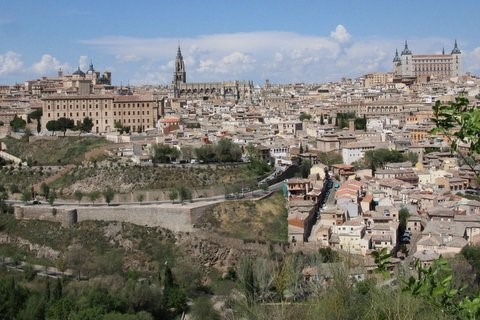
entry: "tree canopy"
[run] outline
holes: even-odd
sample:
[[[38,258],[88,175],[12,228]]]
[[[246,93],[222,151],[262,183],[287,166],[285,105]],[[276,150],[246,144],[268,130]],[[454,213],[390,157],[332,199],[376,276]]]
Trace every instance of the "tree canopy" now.
[[[62,117],[56,120],[51,120],[47,122],[46,127],[48,131],[52,131],[53,134],[55,131],[59,131],[63,132],[64,137],[65,136],[66,131],[70,129],[71,130],[75,128],[75,124],[73,119],[68,118],[64,117]]]
[[[170,163],[178,158],[180,154],[180,151],[176,148],[168,145],[162,144],[153,144],[150,148],[150,154],[153,163]]]
[[[77,121],[77,123],[74,129],[79,131],[81,133],[90,133],[94,125],[93,123],[93,119],[88,117],[86,117],[82,120],[84,121]]]
[[[26,121],[16,115],[15,115],[13,120],[10,121],[10,125],[13,130],[13,131],[17,132],[18,130],[23,129],[26,127]]]
[[[477,177],[480,177],[480,171],[476,170],[466,159],[468,157],[473,157],[480,155],[480,108],[470,103],[468,99],[463,97],[457,97],[454,102],[447,104],[443,104],[438,100],[433,107],[434,115],[432,119],[436,127],[430,132],[434,134],[441,134],[450,144],[452,152],[457,152],[458,154],[475,173]],[[458,147],[460,143],[468,147],[466,152],[459,152]]]
[[[217,162],[236,162],[241,161],[242,152],[239,146],[230,140],[228,139],[222,139],[215,145],[208,144],[194,150],[197,157],[197,159],[206,163]]]

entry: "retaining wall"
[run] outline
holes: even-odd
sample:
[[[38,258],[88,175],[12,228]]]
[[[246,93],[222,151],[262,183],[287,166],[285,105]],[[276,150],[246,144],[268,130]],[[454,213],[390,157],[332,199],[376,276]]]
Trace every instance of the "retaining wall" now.
[[[216,203],[209,202],[204,204],[173,205],[169,206],[145,205],[113,206],[79,206],[75,207],[71,206],[67,207],[29,206],[19,206],[15,207],[15,217],[18,219],[33,219],[44,220],[61,223],[65,227],[71,226],[77,222],[90,220],[127,222],[143,226],[154,227],[162,227],[177,232],[192,232],[195,224],[201,216],[209,211]]]

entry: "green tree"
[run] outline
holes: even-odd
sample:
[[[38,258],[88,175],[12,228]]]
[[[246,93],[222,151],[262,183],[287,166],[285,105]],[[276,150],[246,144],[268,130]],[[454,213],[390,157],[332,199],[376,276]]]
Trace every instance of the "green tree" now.
[[[216,151],[214,146],[210,144],[206,144],[198,148],[195,148],[194,151],[195,154],[197,159],[201,162],[207,163],[216,162],[217,160],[216,155]]]
[[[128,134],[129,134],[130,130],[130,127],[128,126],[124,126],[120,120],[114,122],[114,128],[121,134],[125,133]]]
[[[140,203],[144,201],[145,197],[146,196],[142,193],[138,193],[140,194],[137,194],[136,198],[137,202],[141,202]]]
[[[46,198],[44,199],[48,199],[50,191],[50,187],[44,182],[43,181],[40,187],[40,190],[41,194]]]
[[[366,127],[367,121],[365,115],[364,116],[364,117],[359,118],[355,118],[354,123],[355,129],[358,130],[362,130],[366,131]]]
[[[26,126],[26,121],[16,115],[15,115],[13,119],[13,120],[10,121],[10,125],[14,132],[16,132],[20,130],[20,129],[24,129]]]
[[[103,196],[108,206],[112,200],[115,194],[114,190],[110,187],[109,187],[104,191],[103,192]]]
[[[80,203],[84,196],[83,192],[79,191],[81,190],[76,190],[73,194],[74,198],[76,199],[78,203]]]
[[[401,208],[399,211],[399,222],[400,230],[402,231],[406,230],[407,223],[409,216],[410,218],[410,213],[408,209],[406,208]]]
[[[58,121],[54,120],[51,120],[46,123],[46,128],[47,130],[52,132],[52,136],[55,132],[56,131],[60,131],[60,129]]]
[[[300,121],[310,120],[311,119],[311,115],[307,113],[303,112],[301,112],[299,118]]]
[[[343,159],[341,154],[337,152],[333,151],[329,151],[331,152],[319,152],[318,154],[318,158],[317,158],[319,162],[325,165],[330,166],[334,164],[341,164],[343,163]]]
[[[20,192],[19,188],[17,184],[10,184],[9,187],[10,193],[13,194],[18,193]]]
[[[392,266],[391,258],[391,254],[387,253],[387,249],[386,247],[379,250],[375,250],[371,253],[374,258],[375,264],[378,266],[375,270],[376,273],[381,273],[385,280],[386,279],[390,277],[390,270]]]
[[[431,303],[445,313],[451,315],[459,314],[459,305],[457,305],[458,297],[460,290],[452,287],[452,271],[446,259],[441,257],[436,260],[428,267],[422,267],[420,262],[418,259],[416,265],[417,277],[411,276],[406,283],[404,290],[414,296],[420,297]],[[464,307],[468,308],[468,302],[464,302]]]
[[[457,152],[461,158],[470,157],[474,157],[480,153],[480,109],[473,104],[470,104],[469,100],[463,97],[457,97],[454,102],[443,106],[440,101],[436,102],[433,108],[434,116],[432,119],[436,127],[430,132],[433,134],[439,134],[446,138],[450,145],[452,152]],[[468,146],[468,152],[458,152],[458,146],[460,143]],[[476,170],[474,166],[465,161],[478,178],[480,179],[480,171]]]
[[[53,206],[55,201],[57,198],[57,197],[56,193],[52,190],[49,194],[48,199],[47,199],[49,204],[52,206]]]
[[[88,194],[88,196],[89,200],[94,204],[96,200],[100,197],[100,192],[98,191],[93,191]]]
[[[229,139],[221,139],[217,144],[215,150],[217,162],[236,162],[241,161],[242,152],[239,146],[233,142]]]
[[[190,189],[184,186],[180,186],[178,189],[178,194],[179,198],[182,203],[188,200],[191,200],[192,198],[192,194]]]
[[[176,189],[172,189],[171,191],[170,189],[169,195],[168,193],[169,198],[172,202],[173,204],[178,197],[178,191]]]
[[[164,287],[163,292],[163,304],[169,309],[173,308],[178,312],[186,309],[187,305],[186,304],[186,296],[181,289],[180,289],[175,281],[173,274],[170,268],[167,263],[164,270],[163,283]]]
[[[43,110],[41,109],[37,109],[33,111],[27,116],[30,116],[28,117],[37,121],[37,127],[36,129],[38,134],[41,130],[41,118],[43,115]]]
[[[169,146],[170,145],[160,144],[153,144],[150,149],[150,155],[152,159],[153,163],[169,163],[178,158],[180,154],[180,152],[177,148]]]
[[[75,126],[74,120],[69,118],[63,117],[62,117],[57,120],[58,131],[64,132],[63,133],[64,137],[65,135],[67,130],[70,130],[74,128]]]
[[[312,164],[310,160],[308,159],[303,159],[300,165],[300,173],[303,179],[304,178],[308,178],[309,174],[310,174],[310,170],[312,166]]]
[[[249,162],[249,169],[253,171],[256,174],[260,176],[265,174],[271,171],[272,169],[270,165],[262,158],[260,150],[254,145],[250,143],[245,147],[246,154]]]
[[[84,133],[90,133],[94,125],[93,120],[93,119],[89,117],[85,117],[82,122],[78,121],[74,129],[79,131],[79,134]]]
[[[21,196],[21,200],[26,203],[31,200],[32,200],[32,195],[31,190],[27,188],[28,189],[23,190]]]
[[[403,154],[404,161],[410,161],[414,166],[418,161],[418,154],[417,154],[413,152],[407,152]]]
[[[365,153],[364,158],[365,168],[374,168],[376,169],[381,168],[387,163],[397,162],[401,162],[405,160],[402,154],[398,151],[394,150],[390,150],[381,148],[381,149],[370,150]]]

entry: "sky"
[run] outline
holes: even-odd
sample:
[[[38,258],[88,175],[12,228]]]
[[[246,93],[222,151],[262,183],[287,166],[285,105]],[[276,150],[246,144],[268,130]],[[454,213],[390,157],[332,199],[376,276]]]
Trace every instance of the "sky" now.
[[[267,78],[272,83],[291,83],[295,82],[318,83],[338,80],[344,77],[357,77],[367,73],[392,71],[392,61],[396,49],[402,50],[406,39],[413,54],[450,52],[456,39],[462,54],[462,71],[480,75],[480,0],[406,0],[400,1],[378,0],[262,0],[206,0],[178,0],[174,1],[160,0],[94,0],[71,1],[63,0],[0,0],[0,84],[22,83],[26,80],[55,75],[59,67],[69,74],[79,67],[86,72],[91,61],[98,72],[111,71],[114,85],[140,84],[165,85],[171,83],[174,61],[179,44],[186,64],[187,82],[246,80],[262,85]]]

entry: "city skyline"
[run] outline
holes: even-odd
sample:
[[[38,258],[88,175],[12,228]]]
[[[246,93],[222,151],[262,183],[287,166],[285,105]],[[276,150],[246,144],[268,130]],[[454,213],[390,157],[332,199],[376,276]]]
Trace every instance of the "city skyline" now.
[[[462,52],[463,72],[480,73],[480,60],[479,23],[474,14],[480,5],[472,1],[449,2],[445,1],[406,1],[400,5],[384,1],[355,2],[345,1],[325,4],[311,1],[290,2],[278,1],[247,1],[239,3],[220,2],[160,3],[153,1],[131,2],[127,1],[101,2],[85,1],[80,4],[51,1],[5,2],[0,15],[0,32],[3,40],[0,44],[0,83],[8,84],[48,75],[54,75],[59,67],[70,74],[80,66],[85,72],[91,60],[98,71],[111,70],[114,84],[144,84],[163,85],[171,83],[176,51],[181,46],[189,81],[251,80],[260,84],[267,78],[273,83],[336,81],[342,77],[357,77],[366,73],[392,71],[392,60],[396,49],[401,49],[406,39],[413,54],[450,52],[456,39]]]

